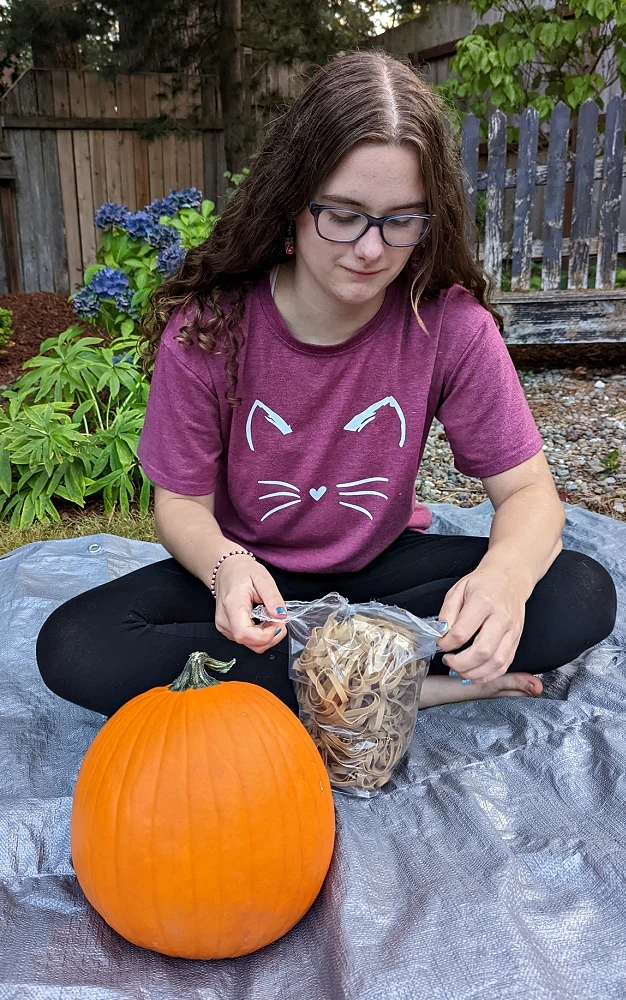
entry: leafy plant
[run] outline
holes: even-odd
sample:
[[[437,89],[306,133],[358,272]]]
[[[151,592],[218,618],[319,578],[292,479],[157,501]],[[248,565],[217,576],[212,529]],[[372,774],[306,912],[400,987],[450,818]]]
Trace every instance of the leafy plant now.
[[[451,77],[437,88],[449,99],[457,101],[480,117],[484,135],[486,113],[490,104],[511,115],[528,106],[536,108],[542,120],[548,119],[555,104],[563,100],[574,112],[588,99],[600,100],[601,91],[617,82],[626,90],[626,6],[622,0],[569,0],[565,18],[562,4],[550,7],[524,0],[469,0],[469,4],[481,17],[490,12],[501,14],[500,19],[492,24],[480,24],[464,39],[458,42],[455,55],[451,62]]]
[[[13,336],[13,314],[10,309],[0,308],[0,349],[4,348],[10,341]]]
[[[38,355],[23,363],[23,373],[4,395],[4,406],[0,411],[0,520],[10,519],[10,529],[26,529],[35,522],[61,521],[52,498],[59,497],[83,507],[88,496],[101,493],[106,515],[118,505],[125,514],[136,501],[142,514],[148,513],[152,485],[137,460],[137,447],[144,418],[150,384],[138,365],[138,321],[145,312],[153,290],[179,266],[187,250],[205,241],[215,224],[214,203],[203,199],[198,189],[189,188],[153,202],[135,214],[123,206],[106,202],[95,215],[95,223],[103,232],[96,263],[86,269],[82,288],[72,297],[75,310],[85,322],[103,327],[112,338],[106,347],[101,336],[86,336],[84,326],[76,325],[42,343]]]

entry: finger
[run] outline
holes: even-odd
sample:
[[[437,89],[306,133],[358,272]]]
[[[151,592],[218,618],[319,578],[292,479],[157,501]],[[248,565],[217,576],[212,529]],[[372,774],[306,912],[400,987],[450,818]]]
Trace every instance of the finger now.
[[[448,592],[445,597],[438,616],[439,622],[447,622],[448,628],[444,637],[440,637],[437,641],[438,646],[443,649],[454,648],[454,645],[444,645],[445,639],[449,636],[451,628],[457,620],[463,605],[464,599],[465,589],[463,585],[463,581],[458,581]],[[457,644],[462,646],[462,642]]]
[[[466,599],[458,616],[450,628],[438,642],[439,648],[445,651],[457,649],[470,640],[481,628],[486,620],[492,612],[485,598],[479,593],[472,593]]]
[[[497,615],[492,615],[487,620],[470,646],[458,654],[448,653],[445,658],[451,668],[464,678],[469,678],[474,681],[487,679],[491,674],[496,676],[505,671],[512,660],[512,653],[516,647],[516,637],[514,631],[505,627]]]

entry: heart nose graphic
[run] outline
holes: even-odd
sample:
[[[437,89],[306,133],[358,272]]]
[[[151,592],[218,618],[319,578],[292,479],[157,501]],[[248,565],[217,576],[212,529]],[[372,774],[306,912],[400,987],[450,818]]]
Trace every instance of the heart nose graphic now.
[[[324,495],[327,490],[327,486],[322,486],[314,490],[313,488],[309,491],[312,498],[317,501]]]

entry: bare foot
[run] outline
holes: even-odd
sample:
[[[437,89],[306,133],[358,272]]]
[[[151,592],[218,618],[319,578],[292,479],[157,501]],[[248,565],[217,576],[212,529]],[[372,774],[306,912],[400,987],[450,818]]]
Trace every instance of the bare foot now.
[[[492,681],[479,683],[474,682],[470,685],[463,685],[460,678],[454,678],[443,676],[426,676],[422,686],[419,705],[420,710],[442,704],[505,696],[516,696],[537,697],[543,693],[543,684],[540,678],[532,674],[521,672],[507,673]]]

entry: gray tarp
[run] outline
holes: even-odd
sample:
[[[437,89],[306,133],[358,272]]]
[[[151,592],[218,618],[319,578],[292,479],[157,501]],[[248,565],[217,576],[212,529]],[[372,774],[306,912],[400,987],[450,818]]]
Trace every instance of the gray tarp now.
[[[127,944],[86,903],[73,874],[68,849],[71,796],[79,764],[104,717],[64,702],[44,689],[35,664],[35,638],[44,618],[65,599],[167,555],[162,546],[106,535],[25,545],[0,559],[1,615],[1,810],[0,1000],[99,1000],[113,998],[236,1000],[576,1000],[626,998],[626,524],[568,505],[564,545],[595,557],[613,573],[620,594],[615,634],[573,663],[543,676],[546,691],[541,699],[508,698],[442,706],[420,713],[410,754],[392,791],[367,801],[335,795],[338,839],[330,872],[315,906],[286,937],[257,953],[234,960],[195,962],[166,958]],[[488,535],[493,509],[487,500],[473,510],[433,504],[434,533]]]

